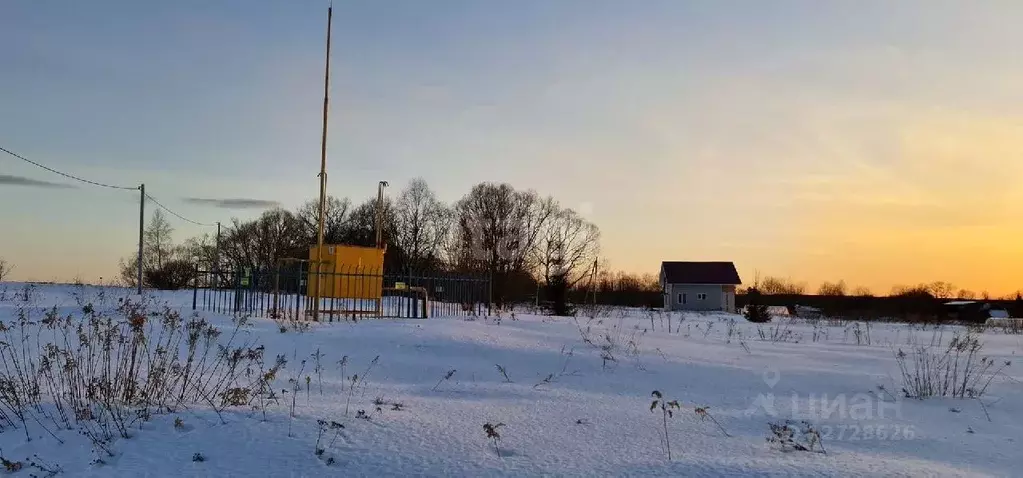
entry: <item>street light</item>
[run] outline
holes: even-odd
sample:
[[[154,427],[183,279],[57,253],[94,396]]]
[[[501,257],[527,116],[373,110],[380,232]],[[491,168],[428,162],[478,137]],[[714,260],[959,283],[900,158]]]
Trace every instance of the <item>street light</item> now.
[[[378,186],[378,195],[376,217],[376,248],[382,249],[385,247],[382,235],[383,213],[383,189],[389,185],[387,181],[379,181]]]

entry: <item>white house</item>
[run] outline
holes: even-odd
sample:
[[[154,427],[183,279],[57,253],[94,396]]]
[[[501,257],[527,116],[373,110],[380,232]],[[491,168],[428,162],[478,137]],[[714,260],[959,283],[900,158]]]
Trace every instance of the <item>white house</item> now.
[[[733,262],[698,262],[666,261],[661,264],[660,279],[664,301],[664,310],[719,311],[735,312],[735,296],[736,286],[740,285],[741,281]]]

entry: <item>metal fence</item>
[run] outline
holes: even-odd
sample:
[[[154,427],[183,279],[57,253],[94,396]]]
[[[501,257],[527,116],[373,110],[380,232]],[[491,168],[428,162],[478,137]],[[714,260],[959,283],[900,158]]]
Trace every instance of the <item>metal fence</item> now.
[[[355,265],[331,267],[331,271],[310,274],[308,261],[287,262],[272,270],[256,270],[240,267],[216,271],[196,271],[193,287],[193,310],[284,319],[311,320],[315,316],[322,321],[370,318],[419,318],[482,315],[490,312],[491,282],[487,276],[444,271],[414,271],[394,272],[366,268]],[[314,297],[317,284],[321,287],[319,308]]]

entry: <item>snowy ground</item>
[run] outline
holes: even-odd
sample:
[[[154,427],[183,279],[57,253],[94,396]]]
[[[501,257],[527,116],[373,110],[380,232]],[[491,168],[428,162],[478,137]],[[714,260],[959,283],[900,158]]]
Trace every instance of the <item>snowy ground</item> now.
[[[267,356],[286,355],[289,364],[276,380],[277,389],[291,389],[287,379],[298,378],[302,390],[296,396],[296,417],[289,421],[290,395],[264,414],[245,407],[229,410],[222,419],[202,406],[154,416],[127,438],[111,443],[116,456],[97,466],[90,441],[74,430],[54,430],[62,445],[40,426],[28,422],[29,442],[21,428],[0,432],[0,453],[6,459],[27,462],[34,454],[71,476],[625,476],[634,475],[675,476],[1017,476],[1023,461],[1023,364],[1014,364],[994,377],[983,399],[901,399],[901,378],[894,356],[898,348],[947,343],[960,327],[925,328],[891,324],[793,323],[751,324],[734,315],[673,315],[669,315],[616,310],[603,317],[553,318],[522,314],[485,319],[370,320],[312,326],[308,331],[280,333],[275,322],[254,319],[243,332],[265,345]],[[7,284],[0,306],[0,321],[12,321],[22,309],[40,319],[44,310],[58,305],[61,314],[80,313],[82,300],[107,310],[129,291],[69,286],[37,286],[29,304],[11,296],[23,286]],[[821,433],[826,454],[783,450],[767,442],[769,424],[789,418],[809,420]],[[983,354],[1003,363],[1023,352],[1023,336],[985,332]],[[667,423],[673,461],[667,461],[660,411],[650,411],[653,389],[683,405]],[[344,424],[342,433],[327,432],[322,456],[315,456],[319,420]],[[190,313],[191,292],[158,294],[158,299]],[[482,429],[486,423],[501,423],[500,457]],[[363,380],[346,408],[351,380],[345,380],[337,362],[348,356],[344,376],[360,375]],[[705,407],[730,436],[694,413],[694,407]],[[322,391],[312,365],[317,348],[323,356]],[[206,314],[212,322],[230,328],[230,316]],[[15,475],[41,474],[27,467]],[[355,418],[360,409],[372,418]],[[304,376],[311,376],[307,394]],[[197,452],[206,460],[193,462]]]

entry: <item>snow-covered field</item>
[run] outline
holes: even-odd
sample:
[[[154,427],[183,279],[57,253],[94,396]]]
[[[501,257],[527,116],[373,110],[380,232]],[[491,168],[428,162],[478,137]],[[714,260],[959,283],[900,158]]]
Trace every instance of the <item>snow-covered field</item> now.
[[[44,389],[42,407],[0,432],[0,456],[23,467],[15,476],[46,475],[28,463],[40,459],[66,476],[617,476],[640,475],[671,476],[1019,476],[1023,455],[1023,364],[1001,367],[1023,352],[1023,336],[990,331],[979,333],[983,355],[995,360],[989,386],[981,399],[905,399],[895,353],[932,345],[938,351],[966,329],[883,324],[777,322],[757,325],[733,315],[667,315],[634,310],[611,310],[597,317],[557,318],[505,313],[502,317],[371,320],[314,325],[306,331],[281,333],[275,322],[255,318],[242,328],[239,340],[259,341],[269,361],[282,354],[288,362],[272,383],[278,399],[259,411],[250,406],[230,407],[220,415],[203,404],[182,405],[172,412],[159,411],[131,426],[130,438],[115,438],[108,445],[114,456],[101,452],[74,424],[67,430],[52,417],[51,398]],[[0,318],[10,331],[22,312],[35,322],[56,305],[59,316],[82,317],[82,303],[120,319],[112,311],[130,291],[74,286],[36,286],[26,301],[20,284],[0,285]],[[790,419],[809,421],[820,433],[825,453],[779,450],[767,425]],[[672,457],[668,462],[661,409],[650,410],[653,390],[682,405],[666,421]],[[151,295],[151,311],[162,302],[191,316],[191,291]],[[233,328],[231,316],[203,314],[226,333]],[[484,432],[485,423],[501,424],[497,451]],[[3,348],[24,346],[4,338]],[[4,379],[11,378],[10,363],[5,362]],[[706,419],[693,411],[708,406]],[[317,349],[322,370],[315,372]]]

